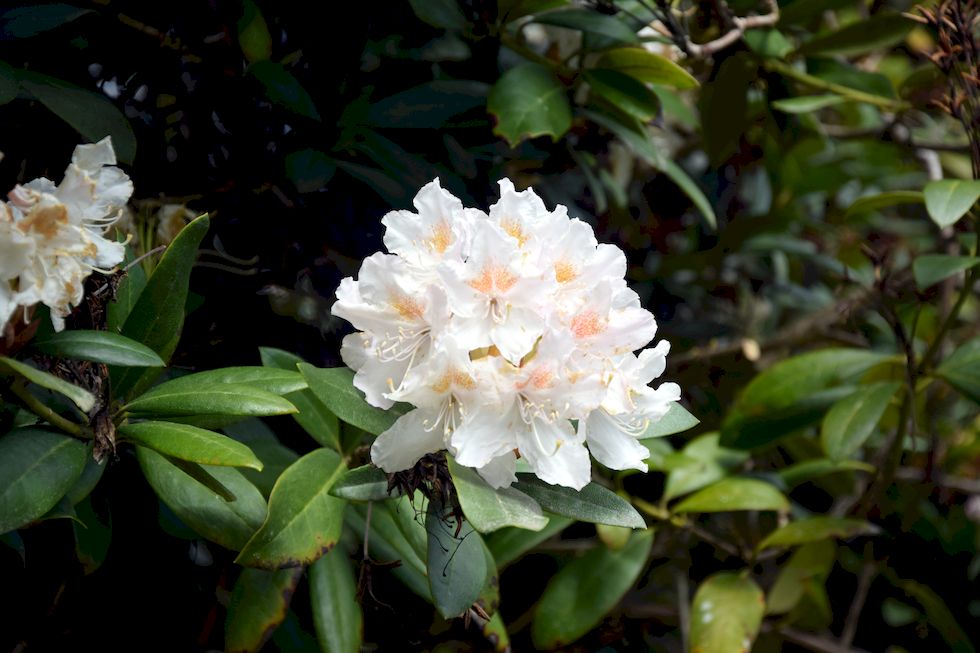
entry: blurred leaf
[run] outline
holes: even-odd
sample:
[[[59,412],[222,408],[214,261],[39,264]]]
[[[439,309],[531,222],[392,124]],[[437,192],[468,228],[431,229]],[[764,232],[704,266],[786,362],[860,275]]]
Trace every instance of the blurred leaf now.
[[[285,167],[287,175],[300,193],[311,193],[324,189],[333,177],[336,171],[336,165],[332,157],[323,152],[309,148],[288,154],[285,158]]]
[[[980,197],[980,181],[973,180],[945,179],[927,183],[923,191],[926,208],[930,216],[939,227],[944,228],[954,224],[968,212]]]
[[[268,571],[245,568],[241,573],[232,591],[225,623],[225,652],[230,653],[257,653],[285,618],[288,611],[290,600],[302,575],[303,569],[290,569],[275,571]]]
[[[420,20],[434,27],[445,29],[461,30],[467,27],[468,23],[456,0],[409,0],[412,9]]]
[[[493,133],[502,137],[513,147],[526,138],[548,135],[555,141],[565,134],[571,126],[572,117],[565,86],[545,67],[535,63],[524,63],[504,73],[490,91],[487,101],[487,110],[497,118]]]
[[[501,569],[538,545],[556,535],[572,524],[573,520],[569,518],[555,515],[548,515],[548,522],[545,527],[537,531],[532,531],[521,528],[511,527],[503,528],[488,535],[486,543],[496,562],[497,567]]]
[[[83,330],[72,330],[52,334],[46,337],[32,341],[32,345],[40,351],[50,355],[130,367],[161,367],[166,364],[153,350],[140,343],[118,334],[107,331]]]
[[[975,338],[963,344],[941,363],[936,370],[937,375],[945,380],[962,393],[976,402],[980,404],[980,338]]]
[[[10,8],[0,11],[0,41],[32,37],[76,20],[82,16],[94,12],[90,9],[85,9],[62,3],[49,3],[51,4],[30,5]]]
[[[767,614],[782,614],[790,612],[800,601],[807,589],[807,584],[813,582],[823,584],[833,565],[836,555],[836,545],[831,540],[825,539],[806,544],[797,549],[781,569],[769,592],[766,604]]]
[[[836,461],[824,458],[804,461],[778,470],[778,474],[784,483],[790,488],[800,484],[828,474],[844,471],[855,471],[874,472],[875,467],[861,461],[849,460],[840,460]]]
[[[494,614],[491,618],[482,628],[481,633],[486,641],[491,645],[492,649],[495,653],[507,653],[512,650],[506,624],[505,624],[499,612]]]
[[[20,91],[20,87],[15,70],[5,63],[0,60],[0,106],[8,103],[18,98]]]
[[[337,547],[325,554],[310,567],[309,576],[313,621],[321,651],[325,653],[360,653],[363,634],[363,617],[360,605],[357,600],[358,593],[351,561],[343,548]]]
[[[426,514],[425,527],[428,533],[427,560],[428,580],[433,602],[440,615],[447,619],[459,616],[467,611],[480,594],[487,576],[486,558],[482,541],[479,535],[466,520],[459,525],[452,517],[452,512],[436,501],[430,501]]]
[[[299,411],[292,416],[308,434],[321,445],[330,447],[338,451],[341,451],[340,428],[337,418],[316,396],[310,389],[289,394],[285,398],[295,405]],[[264,347],[260,349],[261,362],[267,367],[291,370],[298,370],[298,365],[306,361],[292,353],[277,349]]]
[[[118,432],[126,439],[165,455],[201,464],[219,466],[248,467],[261,471],[262,464],[249,447],[237,441],[217,433],[188,425],[161,421],[149,421],[136,423],[128,423],[118,427]]]
[[[20,557],[22,566],[26,563],[26,548],[23,540],[17,531],[10,531],[5,533],[0,533],[0,544],[6,546],[14,551]]]
[[[488,615],[495,615],[499,609],[500,603],[500,575],[497,569],[494,557],[485,543],[481,540],[481,545],[483,549],[485,558],[486,572],[483,587],[475,603],[478,606]]]
[[[210,467],[202,468],[230,491],[236,499],[227,501],[158,453],[142,447],[136,447],[137,455],[140,465],[147,480],[157,495],[179,518],[203,537],[232,550],[240,550],[262,524],[266,514],[266,503],[260,492],[236,469],[228,467]]]
[[[625,73],[615,70],[595,69],[584,72],[584,78],[590,86],[590,92],[599,97],[615,109],[624,112],[642,122],[650,121],[658,117],[660,110],[660,104],[658,96],[643,83]]]
[[[580,492],[564,486],[551,485],[528,473],[520,473],[514,487],[538,502],[542,508],[550,512],[582,521],[634,528],[646,528],[646,523],[630,503],[611,491],[595,483],[589,483]]]
[[[644,440],[671,435],[685,431],[697,425],[701,422],[677,402],[671,404],[666,414],[657,421],[651,421],[644,432],[639,437],[641,444],[645,444]]]
[[[564,7],[569,4],[569,0],[497,0],[498,15],[503,22],[510,22],[527,15],[546,11],[560,7]]]
[[[89,575],[98,570],[106,559],[111,544],[112,530],[112,523],[106,506],[106,517],[103,519],[94,508],[91,497],[87,497],[76,505],[78,521],[73,521],[72,525],[75,542],[75,554],[81,565],[85,575]]]
[[[596,528],[597,534],[601,542],[608,548],[612,550],[619,550],[623,548],[629,540],[632,530],[621,526],[611,526],[603,524],[596,524]]]
[[[690,635],[688,651],[692,653],[743,653],[750,650],[761,625],[765,607],[765,600],[762,590],[744,573],[721,572],[708,577],[698,588],[692,601]]]
[[[81,441],[56,433],[37,428],[22,428],[0,437],[0,534],[20,528],[41,517],[54,507],[70,488],[82,472],[89,450]]]
[[[800,53],[807,55],[836,56],[852,56],[887,48],[903,41],[914,25],[912,21],[902,15],[892,14],[879,14],[867,19],[858,21],[830,33],[819,35],[808,41],[799,49]]]
[[[104,96],[57,79],[29,71],[18,71],[21,88],[77,131],[82,136],[90,142],[96,142],[107,136],[111,137],[116,156],[123,163],[132,164],[136,153],[137,141],[128,120],[116,106]]]
[[[948,645],[953,653],[976,653],[976,649],[971,642],[969,636],[960,625],[940,595],[926,585],[912,580],[898,579],[895,585],[921,605],[925,612],[928,620],[939,632]]]
[[[488,533],[507,526],[514,526],[535,531],[540,530],[546,526],[548,522],[540,507],[533,499],[512,487],[507,487],[496,489],[487,484],[474,469],[457,464],[451,456],[446,457],[459,501],[467,520],[479,533]]]
[[[378,127],[395,128],[436,129],[442,127],[452,117],[485,104],[490,88],[486,83],[469,80],[435,80],[371,102],[367,117],[369,123]]]
[[[364,430],[374,435],[378,435],[389,429],[403,412],[394,408],[385,410],[369,405],[361,393],[353,384],[354,373],[347,367],[327,368],[319,368],[305,363],[301,363],[297,366],[309,384],[310,389],[316,397],[320,401],[341,420]]]
[[[296,412],[295,406],[276,394],[249,385],[231,384],[193,386],[178,383],[180,378],[157,386],[128,403],[124,408],[129,413],[142,416],[223,415],[257,416],[280,415]],[[177,387],[172,387],[171,383],[177,383]]]
[[[780,6],[780,24],[798,24],[807,22],[825,12],[854,5],[850,0],[796,0],[784,6]]]
[[[533,22],[562,27],[605,38],[614,42],[626,44],[638,43],[639,39],[634,31],[625,23],[612,16],[606,15],[594,10],[581,8],[563,9],[535,15]]]
[[[587,633],[601,621],[620,601],[637,580],[646,565],[653,542],[653,530],[644,530],[632,533],[628,543],[621,550],[613,551],[601,546],[595,547],[563,568],[550,579],[537,605],[531,627],[532,640],[537,649],[552,650],[573,642]]]
[[[247,543],[236,560],[238,564],[266,569],[278,569],[310,564],[332,548],[340,538],[343,522],[343,512],[347,502],[330,495],[331,486],[347,470],[344,462],[336,452],[322,447],[302,457],[282,473],[271,492],[268,514],[262,526]]]
[[[723,479],[697,492],[681,502],[673,508],[673,513],[696,512],[723,512],[749,510],[769,510],[783,512],[789,510],[789,503],[785,496],[771,484],[756,479],[735,477]]]
[[[665,500],[669,500],[709,485],[725,477],[734,469],[746,461],[749,455],[745,452],[719,446],[719,433],[710,433],[698,437],[686,444],[681,454],[685,457],[684,463],[672,468],[666,480],[664,491]]]
[[[243,0],[243,13],[237,24],[238,38],[243,54],[249,63],[253,63],[269,59],[272,54],[272,39],[265,19],[256,3],[251,0]]]
[[[684,192],[704,218],[711,230],[717,229],[717,219],[710,201],[701,189],[678,164],[670,160],[663,159],[657,167]]]
[[[808,114],[823,108],[843,103],[848,100],[840,95],[830,94],[821,94],[819,95],[812,95],[802,96],[773,101],[771,104],[773,108],[786,113],[793,114]]]
[[[666,164],[664,155],[655,147],[649,135],[644,127],[629,116],[618,115],[614,116],[607,113],[585,110],[582,115],[613,133],[618,138],[627,145],[641,158],[651,165],[659,169],[663,168]],[[633,123],[624,125],[624,121]]]
[[[900,382],[885,382],[862,386],[854,393],[840,400],[829,409],[823,420],[821,427],[821,441],[824,451],[831,460],[838,460],[852,457],[870,436],[883,415],[896,391],[902,386]]]
[[[603,53],[596,65],[596,69],[611,69],[625,74],[645,83],[651,83],[679,89],[690,89],[698,86],[697,80],[685,69],[669,59],[640,47],[628,47],[609,50]]]
[[[858,198],[848,208],[845,213],[845,217],[876,211],[883,208],[901,204],[920,204],[924,202],[924,196],[922,192],[905,190],[895,190]]]
[[[46,372],[37,369],[29,365],[4,356],[0,356],[0,375],[6,370],[10,374],[19,376],[46,389],[56,392],[68,398],[84,413],[88,413],[95,406],[96,398],[92,393]]]
[[[742,37],[745,42],[752,51],[761,56],[779,59],[783,59],[796,48],[779,30],[768,28],[746,30]]]
[[[296,114],[319,122],[321,118],[312,98],[296,77],[291,74],[282,64],[267,60],[251,63],[246,72],[251,75],[261,84],[268,99]]]
[[[168,361],[175,348],[182,329],[191,269],[196,259],[198,247],[209,229],[209,217],[205,214],[186,225],[168,247],[132,307],[122,327],[121,334],[154,349],[164,361]],[[158,371],[143,372],[136,369],[117,370],[112,376],[112,385],[115,396],[120,397],[133,391],[145,388],[158,376]]]
[[[774,547],[790,547],[830,538],[848,539],[858,535],[873,535],[879,533],[881,529],[870,523],[861,519],[839,518],[827,516],[817,516],[791,522],[770,533],[757,546],[758,551]]]
[[[913,273],[916,283],[921,291],[960,272],[974,268],[980,263],[980,257],[970,256],[935,255],[920,255],[913,260]]]
[[[363,501],[382,501],[398,495],[398,491],[394,489],[390,495],[388,491],[388,475],[382,470],[371,463],[346,472],[332,487],[330,493],[334,496],[348,500]]]

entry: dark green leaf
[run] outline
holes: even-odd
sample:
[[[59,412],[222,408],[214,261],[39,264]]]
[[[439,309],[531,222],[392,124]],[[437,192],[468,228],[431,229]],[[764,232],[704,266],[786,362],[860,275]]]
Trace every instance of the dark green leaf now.
[[[85,9],[62,3],[45,4],[24,6],[7,9],[0,12],[0,41],[32,37],[71,22],[86,14],[95,13],[90,9]]]
[[[818,516],[792,522],[770,533],[757,546],[757,550],[775,547],[790,547],[831,538],[847,539],[859,535],[870,535],[877,534],[880,530],[875,526],[861,519],[838,518],[827,516]]]
[[[513,147],[526,138],[548,135],[555,141],[565,134],[571,126],[572,117],[565,86],[544,66],[534,63],[524,63],[504,73],[490,91],[487,102],[487,110],[497,118],[493,133],[504,138]]]
[[[354,373],[346,367],[330,368],[320,368],[301,362],[298,367],[309,384],[310,389],[319,401],[343,421],[358,427],[372,434],[377,435],[387,430],[402,413],[394,409],[383,410],[367,403],[360,391],[353,386]]]
[[[302,575],[302,569],[291,569],[272,571],[253,569],[243,569],[232,591],[225,623],[225,652],[230,653],[257,653],[286,617],[291,598]]]
[[[848,100],[840,95],[830,94],[822,94],[820,95],[810,95],[778,100],[772,102],[772,107],[785,113],[794,114],[808,114],[823,108],[840,104]]]
[[[576,30],[622,44],[638,43],[639,39],[636,34],[627,24],[613,16],[605,15],[593,10],[573,8],[557,10],[534,16],[534,22]]]
[[[179,379],[155,387],[127,404],[124,410],[135,415],[173,416],[190,415],[223,415],[262,416],[288,414],[296,411],[295,407],[285,399],[273,393],[247,385],[227,384],[196,388],[179,383]],[[176,383],[176,388],[170,385]]]
[[[628,47],[610,50],[605,52],[596,64],[596,68],[612,69],[628,75],[642,82],[656,84],[681,89],[694,88],[698,86],[697,80],[685,69],[669,59],[640,47]]]
[[[487,484],[473,469],[457,464],[451,456],[446,456],[459,501],[468,522],[479,532],[488,533],[507,526],[514,526],[535,531],[543,529],[548,522],[537,503],[527,495],[511,487],[496,489]]]
[[[923,290],[960,272],[971,269],[980,264],[980,257],[970,256],[936,255],[920,255],[913,260],[913,273],[917,286]]]
[[[282,64],[268,60],[254,62],[248,67],[247,73],[251,75],[261,84],[268,99],[273,102],[300,116],[320,121],[321,117],[311,96],[298,80]]]
[[[104,458],[100,461],[96,461],[94,456],[87,456],[82,472],[69,489],[65,496],[66,500],[72,505],[77,504],[89,496],[101,479],[107,465],[108,456]]]
[[[497,567],[501,569],[538,545],[556,535],[573,523],[572,519],[555,515],[547,515],[548,523],[545,527],[537,531],[532,531],[521,528],[509,527],[491,533],[486,539],[486,543],[495,560]]]
[[[262,470],[242,469],[242,473],[268,498],[276,481],[284,470],[294,463],[300,457],[296,452],[282,444],[276,434],[258,418],[251,418],[224,429],[226,433],[250,448],[262,463]]]
[[[425,527],[428,533],[428,540],[426,564],[429,586],[434,604],[441,616],[447,619],[457,617],[466,612],[477,599],[483,589],[487,574],[485,549],[479,534],[465,520],[461,525],[457,524],[451,512],[436,501],[430,501],[426,513]]]
[[[630,503],[611,491],[594,483],[590,483],[580,491],[561,486],[551,485],[539,479],[532,474],[520,473],[514,487],[535,500],[547,511],[582,521],[634,528],[645,528],[646,524],[643,519]]]
[[[316,396],[311,390],[307,389],[290,394],[285,397],[299,409],[293,416],[303,429],[321,445],[333,448],[337,451],[341,451],[340,434],[340,429],[337,416],[328,409]],[[260,348],[260,354],[264,366],[290,370],[298,370],[298,365],[305,361],[294,354],[273,348]]]
[[[531,633],[536,648],[550,650],[574,642],[595,627],[607,613],[611,611],[633,585],[645,567],[653,542],[653,530],[632,533],[630,540],[622,550],[613,551],[601,546],[594,548],[581,557],[571,562],[551,578],[543,592],[534,616]]]
[[[585,72],[584,77],[590,87],[590,92],[599,97],[615,109],[626,113],[642,122],[650,121],[658,117],[660,110],[660,104],[658,96],[643,83],[625,73],[610,69],[594,69]]]
[[[398,495],[397,490],[393,490],[393,495],[388,493],[388,475],[381,469],[371,464],[368,464],[346,472],[332,487],[330,493],[334,496],[348,500],[363,501],[382,501]]]
[[[343,521],[343,513],[346,502],[330,495],[331,486],[346,470],[344,462],[336,452],[322,447],[304,456],[282,473],[274,487],[270,497],[268,515],[264,523],[242,550],[236,562],[243,565],[271,569],[309,565],[332,548],[340,537]]]
[[[0,374],[6,372],[20,376],[35,384],[63,395],[68,398],[84,413],[88,413],[95,406],[96,398],[92,393],[46,372],[37,369],[26,364],[4,356],[0,356]]]
[[[821,442],[826,455],[833,460],[849,458],[857,452],[871,434],[883,415],[893,396],[901,384],[897,382],[871,384],[862,387],[856,392],[840,400],[829,409],[821,425]]]
[[[879,14],[868,19],[858,21],[830,33],[817,36],[806,43],[800,48],[800,52],[807,55],[836,56],[850,56],[862,54],[875,50],[884,49],[902,41],[915,24],[909,19],[897,14]]]
[[[436,129],[441,127],[452,117],[474,108],[485,105],[490,88],[486,83],[469,80],[437,80],[419,85],[371,103],[367,118],[369,123],[377,127],[392,128]]]
[[[895,190],[862,197],[853,202],[845,212],[845,216],[850,216],[877,211],[882,208],[903,204],[920,204],[924,202],[924,195],[921,191]],[[825,96],[829,97],[840,97],[838,96]]]
[[[968,212],[980,197],[980,181],[973,180],[945,179],[927,183],[923,191],[926,208],[931,218],[939,227],[944,228],[954,224]]]
[[[8,64],[0,61],[0,106],[8,103],[18,98],[20,92],[20,88],[16,73]]]
[[[823,458],[819,459],[808,460],[783,468],[778,471],[780,478],[789,488],[825,475],[845,471],[857,471],[872,472],[876,469],[871,465],[860,461],[848,460],[841,460],[837,461]]]
[[[582,112],[584,116],[613,133],[618,138],[627,145],[641,158],[659,170],[666,166],[665,157],[654,145],[644,126],[628,116],[586,110]]]
[[[237,24],[238,40],[246,60],[252,63],[269,59],[272,53],[272,39],[265,19],[259,7],[251,0],[243,0],[243,13]]]
[[[672,509],[674,513],[697,512],[722,512],[752,510],[786,512],[789,508],[789,503],[785,496],[771,484],[756,479],[746,478],[726,478],[701,490],[682,501]]]
[[[412,10],[420,20],[434,27],[445,29],[451,29],[460,30],[465,28],[468,23],[456,0],[409,0]]]
[[[358,592],[350,558],[342,547],[337,547],[324,555],[310,567],[309,576],[313,621],[321,651],[325,653],[360,653],[363,634],[363,618],[361,608],[357,600]]]
[[[0,438],[0,533],[5,533],[24,526],[41,517],[55,506],[71,487],[82,472],[89,450],[82,442],[63,435],[36,428],[26,428],[14,431]]]
[[[663,160],[658,168],[678,186],[691,201],[704,218],[711,229],[717,229],[717,219],[711,203],[701,189],[679,165],[670,160]]]
[[[671,467],[670,472],[666,480],[664,492],[665,499],[669,500],[709,485],[725,477],[748,458],[748,453],[733,449],[729,449],[719,446],[719,433],[710,433],[698,437],[688,443],[682,451],[680,464]]]
[[[61,331],[32,342],[33,346],[46,354],[63,357],[131,367],[161,367],[166,364],[153,350],[122,335],[106,331],[84,330]]]
[[[115,333],[120,333],[125,322],[136,303],[147,282],[146,272],[140,264],[131,265],[133,258],[131,249],[127,249],[125,262],[127,266],[125,275],[119,283],[117,287],[114,301],[108,304],[106,326],[109,331]]]
[[[760,628],[765,608],[765,600],[762,590],[747,575],[728,572],[711,575],[698,588],[692,601],[689,649],[690,653],[745,653],[750,650]]]
[[[980,338],[975,338],[962,345],[947,358],[936,370],[936,374],[948,382],[954,387],[975,402],[980,403]]]
[[[111,517],[108,512],[108,505],[104,509],[104,517],[95,510],[90,496],[75,506],[78,520],[71,523],[75,540],[75,552],[85,575],[89,575],[98,570],[106,559],[111,544],[112,530]]]
[[[214,432],[183,424],[160,421],[149,421],[122,425],[117,430],[126,439],[165,455],[200,464],[220,466],[248,467],[261,471],[262,463],[247,446],[237,441]]]
[[[325,188],[336,172],[336,165],[332,157],[323,152],[312,149],[306,149],[291,153],[285,157],[286,174],[300,193],[312,193]]]
[[[651,421],[644,432],[639,437],[641,444],[647,444],[642,441],[649,439],[663,437],[685,431],[699,424],[699,420],[678,403],[672,403],[666,414],[657,421]]]
[[[895,585],[922,606],[928,620],[939,632],[948,645],[953,653],[976,653],[976,649],[970,640],[970,636],[966,633],[940,595],[928,586],[913,580],[898,579]]]

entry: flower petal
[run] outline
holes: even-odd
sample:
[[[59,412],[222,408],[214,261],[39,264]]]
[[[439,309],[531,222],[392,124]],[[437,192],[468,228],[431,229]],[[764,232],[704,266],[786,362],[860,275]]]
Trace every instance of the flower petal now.
[[[426,430],[425,423],[432,423],[436,415],[430,411],[417,409],[404,414],[386,431],[376,438],[371,448],[371,459],[374,464],[389,473],[400,471],[410,468],[424,455],[436,452],[445,448],[442,428]]]

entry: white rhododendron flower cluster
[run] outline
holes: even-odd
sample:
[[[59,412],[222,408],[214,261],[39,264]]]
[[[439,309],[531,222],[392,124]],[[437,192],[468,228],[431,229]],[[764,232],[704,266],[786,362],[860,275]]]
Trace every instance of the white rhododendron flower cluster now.
[[[108,230],[120,216],[133,191],[132,183],[126,174],[114,165],[117,161],[109,137],[95,144],[77,146],[60,185],[42,177],[15,187],[8,195],[9,202],[0,202],[0,332],[19,307],[28,307],[40,302],[49,306],[55,330],[64,329],[64,319],[83,298],[83,283],[93,270],[108,272],[124,259],[124,244],[106,237]]]
[[[342,280],[332,312],[351,322],[358,332],[344,338],[342,358],[356,372],[354,383],[374,407],[387,408],[400,401],[416,406],[376,439],[371,450],[373,462],[389,473],[412,467],[423,455],[447,449],[460,464],[474,468],[495,488],[513,483],[518,456],[526,461],[536,475],[548,483],[581,489],[592,479],[590,455],[609,468],[647,470],[648,449],[637,441],[649,424],[662,418],[681,394],[677,384],[647,385],[664,372],[669,344],[662,340],[654,348],[642,349],[655,337],[656,321],[625,283],[626,259],[619,247],[597,243],[591,226],[569,216],[563,205],[550,212],[532,189],[517,193],[511,181],[501,180],[501,198],[488,212],[467,208],[433,180],[413,200],[418,213],[393,210],[383,220],[387,253],[379,252],[365,259],[357,277]]]

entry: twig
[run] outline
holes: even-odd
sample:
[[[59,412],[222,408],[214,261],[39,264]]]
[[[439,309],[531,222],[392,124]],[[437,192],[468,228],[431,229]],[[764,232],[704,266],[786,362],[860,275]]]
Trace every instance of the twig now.
[[[700,58],[708,57],[728,47],[741,39],[745,32],[750,29],[773,26],[779,21],[779,9],[776,0],[767,0],[768,10],[766,14],[744,17],[730,16],[730,29],[718,38],[703,44],[696,44],[690,41],[686,34],[682,35],[684,42],[683,50],[691,57]],[[727,9],[726,4],[720,1],[719,5]],[[728,17],[723,14],[723,19]]]
[[[683,651],[688,649],[690,626],[689,586],[687,574],[679,569],[675,569],[674,577],[679,623],[681,633],[682,645]]]
[[[871,561],[872,555],[872,547],[870,543],[865,546],[865,559],[868,560],[862,567],[859,574],[854,596],[850,606],[839,642],[841,648],[849,648],[853,641],[856,634],[858,625],[871,583],[875,575],[877,567],[875,563]]]
[[[970,495],[980,495],[980,480],[957,476],[942,474],[933,474],[932,479],[927,479],[939,487]],[[896,480],[918,483],[927,482],[926,476],[921,469],[906,467],[900,467],[895,474]]]
[[[765,68],[813,88],[834,93],[854,101],[866,103],[892,111],[903,111],[911,108],[911,104],[904,101],[887,98],[857,90],[846,86],[828,81],[805,73],[783,62],[773,59],[767,59],[762,63]]]
[[[11,385],[11,389],[30,411],[53,426],[63,431],[79,438],[92,439],[93,435],[87,432],[82,426],[59,415],[36,398],[26,387],[21,380],[17,380]]]

